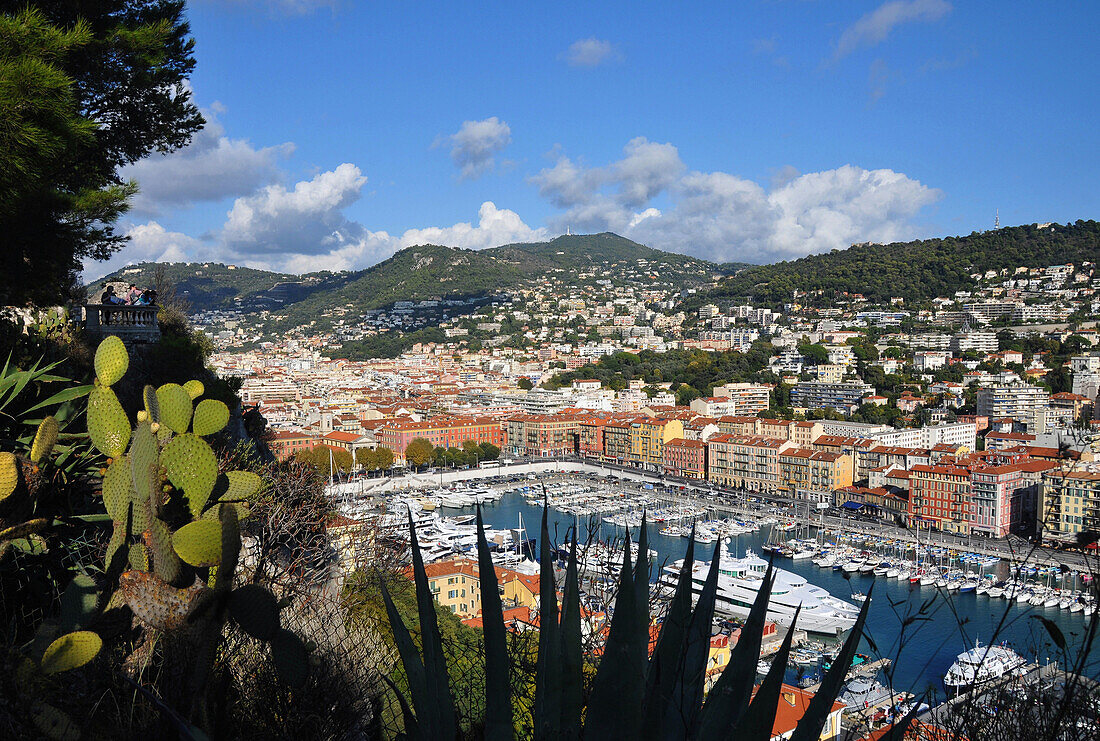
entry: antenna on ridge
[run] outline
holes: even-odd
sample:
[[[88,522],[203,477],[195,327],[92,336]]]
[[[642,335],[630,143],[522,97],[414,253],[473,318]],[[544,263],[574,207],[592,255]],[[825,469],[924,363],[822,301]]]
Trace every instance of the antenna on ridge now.
[[[996,209],[995,214],[995,223],[994,228],[995,230],[1000,228],[999,219],[999,209]]]

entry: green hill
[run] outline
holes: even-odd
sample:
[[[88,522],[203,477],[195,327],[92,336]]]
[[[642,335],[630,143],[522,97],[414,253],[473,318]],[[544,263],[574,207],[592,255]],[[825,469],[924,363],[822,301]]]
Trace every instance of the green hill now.
[[[87,289],[89,298],[97,297],[106,282],[134,283],[144,288],[155,286],[157,269],[162,270],[164,276],[175,288],[178,294],[189,301],[195,310],[230,308],[242,305],[248,308],[280,301],[296,300],[326,279],[329,274],[316,274],[309,276],[300,276],[216,263],[140,263],[125,267],[89,285]]]
[[[699,297],[696,302],[739,300],[748,297],[766,305],[777,305],[791,300],[795,292],[821,292],[798,299],[804,303],[827,305],[841,292],[861,293],[872,302],[885,303],[893,296],[912,302],[952,295],[976,284],[970,274],[1019,266],[1034,267],[1097,260],[1100,256],[1100,222],[1078,221],[1071,224],[1040,227],[1036,224],[1005,228],[958,237],[949,237],[883,245],[864,244],[792,261],[746,268],[721,281],[715,289]]]
[[[388,306],[397,301],[478,297],[516,288],[550,274],[558,274],[562,280],[581,281],[576,275],[602,268],[614,279],[633,274],[681,285],[697,285],[731,269],[684,255],[662,252],[610,233],[591,235],[566,235],[544,243],[514,244],[478,251],[431,245],[410,247],[365,270],[342,273],[317,273],[298,276],[213,263],[164,264],[159,267],[196,310],[238,308],[248,311],[268,309],[282,316],[278,326],[294,326],[337,311],[353,314]],[[99,292],[106,281],[123,281],[152,286],[158,263],[144,263],[123,268],[89,286],[89,296]]]

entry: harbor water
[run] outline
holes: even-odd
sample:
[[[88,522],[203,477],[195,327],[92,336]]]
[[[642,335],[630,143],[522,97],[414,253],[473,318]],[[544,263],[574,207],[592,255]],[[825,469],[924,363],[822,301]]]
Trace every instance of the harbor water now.
[[[1052,660],[1064,664],[1064,656],[1050,633],[1060,630],[1071,656],[1078,656],[1088,622],[1095,617],[980,595],[940,590],[890,578],[820,568],[809,559],[776,558],[775,565],[804,577],[837,597],[851,601],[854,593],[871,593],[865,640],[860,650],[874,658],[890,658],[892,666],[879,680],[897,690],[919,694],[929,689],[941,698],[944,694],[942,678],[958,655],[980,641],[982,645],[1005,642],[1028,660],[1042,665]],[[509,493],[497,502],[482,507],[487,527],[513,529],[522,524],[530,538],[538,538],[543,508],[529,504],[521,494]],[[655,580],[662,565],[684,557],[688,538],[662,536],[652,524],[648,528],[651,549],[660,555],[650,574]],[[750,551],[763,556],[762,547],[773,537],[766,525],[757,532],[732,537],[728,545],[718,544],[738,558]],[[577,523],[581,541],[589,532],[599,531],[601,539],[622,539],[623,529],[602,521],[581,518]],[[549,516],[550,537],[556,544],[564,543],[575,517],[551,508]],[[1100,650],[1092,649],[1084,673],[1094,677],[1100,676]],[[710,561],[715,545],[696,544],[695,559]],[[473,508],[444,510],[444,514],[473,513]],[[1000,578],[1007,576],[1007,564],[1000,564]],[[794,533],[779,533],[783,541]]]

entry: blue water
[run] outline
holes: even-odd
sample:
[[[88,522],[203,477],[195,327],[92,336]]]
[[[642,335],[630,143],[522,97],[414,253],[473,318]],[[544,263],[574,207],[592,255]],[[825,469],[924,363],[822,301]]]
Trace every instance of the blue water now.
[[[976,594],[942,593],[935,589],[890,579],[818,568],[810,559],[797,560],[776,559],[779,567],[798,574],[836,596],[847,599],[852,593],[873,591],[864,642],[860,650],[873,658],[886,657],[894,662],[891,669],[879,679],[897,690],[919,693],[929,689],[943,697],[942,678],[958,654],[974,646],[975,637],[986,645],[1000,624],[996,642],[1006,641],[1015,651],[1032,660],[1064,662],[1040,616],[1052,622],[1063,634],[1073,655],[1077,655],[1089,618],[1056,608],[1046,609]],[[498,503],[483,507],[486,524],[499,529],[516,528],[521,515],[529,537],[538,537],[543,508],[529,505],[520,494],[507,494]],[[651,548],[659,553],[659,564],[652,569],[655,579],[660,564],[683,558],[689,540],[662,536],[651,526],[648,530]],[[766,527],[759,532],[733,538],[728,550],[738,558],[751,549],[759,555],[770,534]],[[551,538],[561,544],[575,519],[551,509],[548,522]],[[581,521],[578,527],[582,541],[589,527],[599,527],[602,539],[621,538],[624,531],[609,524]],[[1090,652],[1086,673],[1100,678],[1100,649]],[[710,561],[714,546],[697,545],[695,559]],[[821,640],[821,636],[811,635],[811,640]]]

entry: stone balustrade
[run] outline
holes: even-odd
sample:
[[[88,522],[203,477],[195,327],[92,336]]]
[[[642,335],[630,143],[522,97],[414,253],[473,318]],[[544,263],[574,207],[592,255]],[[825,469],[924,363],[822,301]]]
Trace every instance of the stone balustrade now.
[[[84,327],[89,339],[97,340],[109,335],[117,335],[126,343],[154,343],[159,342],[161,335],[157,319],[158,307],[154,305],[86,304],[84,308]]]

